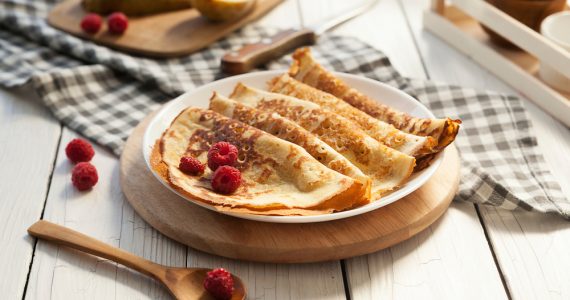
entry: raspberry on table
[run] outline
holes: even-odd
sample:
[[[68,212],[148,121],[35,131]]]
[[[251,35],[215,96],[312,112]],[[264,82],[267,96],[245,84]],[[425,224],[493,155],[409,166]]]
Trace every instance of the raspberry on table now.
[[[203,284],[205,289],[216,299],[231,299],[234,289],[234,283],[232,275],[229,272],[222,268],[218,268],[208,272]]]
[[[212,146],[208,152],[208,165],[211,170],[216,171],[218,167],[226,165],[233,166],[237,160],[238,156],[238,151],[237,147],[230,143],[226,142],[218,142]]]
[[[86,162],[90,161],[93,157],[95,153],[93,148],[91,144],[85,140],[77,138],[69,142],[65,149],[66,155],[71,161],[75,163],[82,162]]]
[[[211,185],[214,191],[218,193],[225,194],[230,194],[237,190],[241,183],[241,172],[237,169],[233,167],[229,166],[220,166],[214,173],[211,180]]]
[[[179,168],[183,173],[191,175],[200,175],[204,173],[205,169],[205,165],[204,165],[197,159],[193,157],[189,156],[185,156],[180,158]]]
[[[99,15],[94,13],[90,13],[86,15],[85,15],[82,20],[80,24],[80,26],[84,32],[91,34],[93,34],[97,33],[100,29],[102,25],[102,17]]]
[[[95,186],[98,181],[98,174],[96,169],[93,165],[88,162],[80,162],[73,168],[72,173],[72,183],[78,190],[83,191],[87,190]]]
[[[128,26],[128,20],[127,16],[123,13],[119,12],[115,12],[110,15],[107,19],[107,23],[109,32],[115,34],[123,34],[126,30]]]

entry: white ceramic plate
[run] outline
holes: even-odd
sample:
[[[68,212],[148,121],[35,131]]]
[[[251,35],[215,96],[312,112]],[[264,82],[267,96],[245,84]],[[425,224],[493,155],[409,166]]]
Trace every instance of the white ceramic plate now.
[[[150,166],[150,159],[151,150],[155,142],[167,128],[171,122],[181,111],[189,106],[207,108],[213,91],[226,95],[230,94],[238,82],[265,90],[267,81],[276,76],[284,73],[284,70],[251,73],[227,78],[210,83],[180,96],[165,105],[155,116],[146,130],[143,141],[143,154],[148,167],[158,180],[173,192],[195,204],[214,211],[215,208],[204,203],[185,197],[174,190],[155,173]],[[321,222],[345,218],[365,213],[379,208],[394,202],[411,193],[417,189],[433,175],[441,163],[444,155],[440,154],[428,168],[416,173],[401,187],[380,200],[355,209],[331,214],[311,216],[263,216],[241,213],[219,212],[241,218],[265,222],[286,223],[300,223]],[[397,109],[418,117],[434,118],[434,116],[427,108],[410,96],[399,90],[371,79],[343,73],[335,74],[351,86],[379,101]]]

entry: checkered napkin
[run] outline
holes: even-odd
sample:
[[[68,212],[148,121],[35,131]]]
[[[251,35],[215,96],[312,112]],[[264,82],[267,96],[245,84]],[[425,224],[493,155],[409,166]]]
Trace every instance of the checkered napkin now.
[[[53,2],[45,0],[3,0],[0,4],[0,84],[8,87],[31,83],[45,104],[61,122],[96,142],[109,148],[119,156],[125,140],[131,131],[143,117],[166,101],[196,87],[222,77],[219,71],[219,59],[226,51],[271,35],[275,30],[250,26],[200,52],[183,58],[154,60],[126,55],[65,34],[48,26],[44,19]],[[538,151],[537,142],[532,131],[532,126],[520,98],[491,92],[479,92],[469,89],[402,77],[391,65],[388,58],[381,52],[356,39],[329,35],[322,37],[313,49],[314,56],[329,69],[361,75],[381,81],[403,90],[425,104],[438,116],[459,117],[463,122],[456,144],[462,156],[461,185],[456,199],[499,206],[508,209],[518,208],[558,214],[570,220],[570,204],[548,170],[543,157]],[[288,67],[291,58],[285,57],[266,66],[271,69],[283,69]]]

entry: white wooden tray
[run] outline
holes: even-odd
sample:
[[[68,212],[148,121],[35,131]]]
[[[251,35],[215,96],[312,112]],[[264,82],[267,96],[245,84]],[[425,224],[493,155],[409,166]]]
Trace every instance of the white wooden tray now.
[[[432,0],[432,8],[424,13],[424,27],[464,53],[512,86],[547,112],[567,126],[570,126],[570,94],[566,94],[551,87],[538,77],[539,60],[547,63],[566,76],[570,78],[570,53],[508,15],[482,0],[453,0],[453,5],[446,5],[444,0]],[[503,48],[492,44],[488,36],[483,30],[479,23],[483,24],[507,38],[523,50]]]

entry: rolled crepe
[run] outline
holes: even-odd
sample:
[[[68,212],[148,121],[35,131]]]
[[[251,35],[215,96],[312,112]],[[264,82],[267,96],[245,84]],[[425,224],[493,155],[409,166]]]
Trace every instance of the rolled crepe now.
[[[361,186],[353,179],[328,168],[308,154],[303,148],[240,122],[226,117],[215,112],[198,108],[188,108],[179,114],[154,147],[151,161],[154,170],[175,189],[190,198],[214,206],[216,209],[267,215],[309,215],[335,212],[351,208],[362,198]],[[217,194],[211,187],[210,182],[213,173],[208,167],[202,176],[187,175],[179,169],[180,157],[191,156],[206,164],[207,153],[211,145],[220,141],[232,142],[239,150],[238,160],[235,166],[241,171],[242,181],[240,187],[230,195]]]
[[[440,151],[454,141],[460,127],[461,121],[448,118],[440,119],[418,118],[392,108],[372,99],[346,84],[332,73],[328,71],[315,61],[308,48],[302,48],[295,51],[293,55],[293,63],[289,71],[289,75],[299,81],[340,98],[360,110],[375,118],[388,123],[401,130],[419,136],[430,136],[437,140],[436,150]]]
[[[410,134],[399,130],[392,125],[379,120],[352,106],[343,100],[338,98],[331,94],[322,91],[300,82],[291,77],[287,73],[275,78],[269,82],[269,91],[278,93],[313,102],[352,121],[368,134],[375,139],[387,146],[409,155],[416,157],[420,157],[434,152],[434,147],[437,141],[431,137],[426,137]]]

